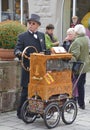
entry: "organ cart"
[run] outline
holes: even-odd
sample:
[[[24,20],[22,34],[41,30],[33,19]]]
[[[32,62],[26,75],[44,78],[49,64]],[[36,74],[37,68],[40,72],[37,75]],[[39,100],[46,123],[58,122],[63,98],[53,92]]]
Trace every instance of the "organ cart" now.
[[[67,124],[72,124],[76,118],[77,114],[77,106],[72,96],[72,71],[70,62],[72,55],[69,53],[63,53],[46,55],[43,53],[32,53],[28,58],[30,61],[30,67],[28,70],[30,73],[30,81],[28,85],[28,98],[23,105],[22,110],[22,118],[25,123],[33,123],[37,118],[39,116],[44,120],[45,124],[48,128],[53,128],[57,126],[60,120],[60,116],[61,117],[64,123]],[[26,50],[23,52],[26,52],[27,48]]]

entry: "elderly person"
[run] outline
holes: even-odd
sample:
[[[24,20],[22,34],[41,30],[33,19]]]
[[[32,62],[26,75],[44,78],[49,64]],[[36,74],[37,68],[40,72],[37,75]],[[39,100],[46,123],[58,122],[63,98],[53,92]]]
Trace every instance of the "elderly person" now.
[[[31,14],[31,17],[27,20],[28,30],[26,32],[22,33],[18,36],[17,42],[14,53],[15,53],[15,56],[19,58],[20,59],[21,59],[21,55],[24,49],[29,46],[36,48],[37,51],[39,52],[43,52],[46,48],[45,41],[45,37],[44,33],[43,33],[39,31],[38,30],[41,24],[40,20],[40,16],[36,14]],[[22,67],[21,78],[21,85],[22,89],[21,93],[21,97],[18,109],[17,110],[17,115],[20,120],[21,118],[21,109],[23,104],[27,98],[28,94],[28,90],[29,76],[29,72],[27,71]],[[32,48],[28,51],[28,55],[31,55],[29,54],[35,52],[36,51]],[[26,61],[25,59],[24,63],[27,67],[29,65],[29,61]]]
[[[67,31],[67,37],[65,38],[62,46],[66,49],[67,52],[71,44],[75,37],[75,33],[74,28],[69,28]]]
[[[71,45],[69,49],[69,52],[72,53],[73,57],[72,60],[76,61],[80,61],[84,63],[85,63],[85,65],[81,75],[77,84],[78,88],[78,95],[79,93],[78,100],[78,104],[81,109],[85,109],[85,98],[84,100],[85,96],[85,91],[84,87],[86,80],[86,74],[89,70],[90,64],[89,53],[88,42],[88,38],[87,40],[85,29],[83,25],[79,24],[77,25],[76,25],[74,29],[75,29],[76,37],[72,44]],[[80,73],[80,71],[79,69],[78,73],[75,74],[75,76],[77,79]]]

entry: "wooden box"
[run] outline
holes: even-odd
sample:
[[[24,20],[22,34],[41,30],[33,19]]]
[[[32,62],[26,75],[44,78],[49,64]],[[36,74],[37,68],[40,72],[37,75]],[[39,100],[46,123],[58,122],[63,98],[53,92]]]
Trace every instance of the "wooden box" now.
[[[30,55],[30,81],[28,87],[28,98],[30,98],[36,95],[42,99],[43,100],[47,100],[51,98],[53,96],[61,94],[68,94],[71,98],[72,94],[72,78],[71,80],[72,73],[69,62],[70,58],[71,60],[72,55],[68,53],[55,54],[47,55],[42,54],[38,53],[34,53]]]

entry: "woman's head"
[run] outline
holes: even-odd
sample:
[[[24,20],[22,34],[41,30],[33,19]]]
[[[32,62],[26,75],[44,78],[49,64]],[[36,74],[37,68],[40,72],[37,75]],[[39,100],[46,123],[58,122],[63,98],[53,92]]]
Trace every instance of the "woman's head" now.
[[[75,32],[74,28],[69,28],[67,31],[67,40],[73,40],[75,37]]]
[[[54,25],[53,24],[48,24],[46,27],[46,29],[50,30],[48,29],[54,29]]]
[[[51,34],[53,34],[54,29],[54,25],[52,24],[48,24],[46,27],[46,33]]]
[[[77,24],[74,28],[76,34],[81,35],[85,35],[86,33],[85,27],[81,24]]]

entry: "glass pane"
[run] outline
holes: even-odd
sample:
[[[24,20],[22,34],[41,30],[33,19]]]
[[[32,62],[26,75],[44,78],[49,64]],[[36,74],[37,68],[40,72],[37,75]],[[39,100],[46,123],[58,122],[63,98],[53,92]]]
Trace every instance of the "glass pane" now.
[[[70,62],[69,64],[68,60],[56,59],[49,59],[51,60],[47,60],[46,65],[46,71],[61,71],[65,69],[70,69]]]

